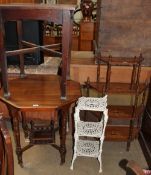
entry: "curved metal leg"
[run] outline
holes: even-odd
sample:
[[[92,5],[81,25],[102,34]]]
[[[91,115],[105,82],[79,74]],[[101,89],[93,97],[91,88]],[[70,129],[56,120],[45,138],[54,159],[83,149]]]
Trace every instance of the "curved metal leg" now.
[[[72,171],[73,169],[73,165],[75,160],[77,156],[74,154],[73,157],[72,162],[70,168]]]

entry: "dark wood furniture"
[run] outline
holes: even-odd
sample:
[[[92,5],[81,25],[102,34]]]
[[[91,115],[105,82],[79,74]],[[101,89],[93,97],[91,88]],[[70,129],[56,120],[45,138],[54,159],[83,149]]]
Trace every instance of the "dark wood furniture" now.
[[[33,146],[37,144],[49,144],[53,146],[59,150],[61,157],[61,164],[65,162],[66,148],[65,141],[66,143],[66,123],[69,109],[71,104],[75,102],[81,95],[80,88],[80,84],[73,81],[67,80],[67,99],[65,100],[60,99],[60,77],[55,75],[29,75],[24,78],[17,77],[9,81],[11,96],[12,97],[7,99],[3,97],[3,92],[1,88],[0,95],[0,100],[7,105],[10,115],[13,121],[13,130],[15,139],[16,147],[16,151],[18,159],[18,163],[23,167],[22,155],[24,151]],[[20,138],[20,134],[19,121],[22,121],[22,125],[25,137],[25,138],[29,140],[29,144],[24,147],[21,146]],[[60,145],[55,144],[55,127],[59,122]],[[38,121],[42,121],[45,125],[38,125]],[[31,128],[26,126],[31,122]]]
[[[145,175],[145,173],[140,165],[138,165],[135,161],[131,160],[130,162],[129,160],[126,166],[126,175]]]
[[[117,99],[121,95],[123,96],[121,100],[122,100],[124,104],[124,97],[126,98],[130,97],[129,103],[123,106],[120,102],[120,104],[109,104],[108,109],[109,107],[109,119],[106,131],[106,140],[123,141],[127,141],[127,150],[129,150],[131,141],[137,137],[140,130],[141,123],[141,117],[144,110],[145,102],[146,90],[147,86],[145,82],[144,83],[140,83],[139,81],[141,68],[141,63],[143,60],[142,55],[138,56],[140,57],[128,58],[112,58],[111,56],[107,57],[103,57],[99,56],[97,58],[98,67],[97,70],[97,78],[96,82],[90,82],[88,79],[87,86],[88,90],[88,94],[87,94],[89,97],[89,88],[95,89],[95,90],[100,93],[97,95],[104,94],[108,94],[109,96],[114,95],[116,95]],[[115,66],[130,66],[132,71],[131,76],[130,82],[125,83],[122,83],[122,79],[120,82],[116,82],[112,81],[112,67],[114,67]],[[103,83],[100,78],[100,63],[104,62],[106,66],[106,79]],[[123,73],[123,78],[124,76],[124,71]]]
[[[6,126],[6,124],[1,115],[0,113],[0,175],[14,175],[14,165],[13,152],[11,139],[10,135]]]
[[[142,149],[146,158],[148,164],[151,169],[151,79],[150,81],[149,90],[147,102],[143,116],[142,123],[142,124],[139,140],[142,147]]]
[[[0,44],[1,50],[0,54],[1,60],[2,80],[3,82],[4,96],[9,98],[10,94],[9,89],[7,71],[7,67],[6,58],[7,56],[20,55],[20,63],[21,73],[20,71],[21,76],[24,76],[24,65],[23,54],[35,52],[36,50],[47,51],[51,53],[51,55],[59,56],[62,57],[62,77],[60,82],[61,90],[61,98],[64,99],[66,98],[66,84],[67,78],[68,80],[70,76],[69,73],[69,68],[71,52],[70,53],[71,47],[71,41],[72,25],[72,21],[71,17],[73,13],[74,9],[74,6],[70,5],[59,5],[29,4],[16,4],[10,5],[12,4],[6,5],[8,4],[4,5],[0,5],[0,16],[1,20],[0,25]],[[25,41],[22,40],[22,20],[42,20],[51,21],[62,25],[62,43],[52,45],[42,46],[37,45],[34,43],[29,42]],[[7,21],[12,21],[14,20],[18,21],[17,22],[18,38],[19,46],[20,50],[10,51],[5,51],[4,42],[5,35],[4,28],[4,22]],[[54,48],[60,46],[61,46],[62,50],[62,52],[57,51],[56,52]]]
[[[74,51],[92,51],[93,49],[93,43],[95,31],[95,22],[93,21],[81,21],[79,25],[78,26],[76,25],[73,26],[72,43],[72,48],[70,48]],[[45,33],[47,33],[46,29],[43,35],[43,42],[46,46],[47,45],[54,43],[57,43],[61,41],[62,35],[63,34],[57,34],[56,29],[55,27],[52,32],[51,29],[48,30],[48,34]],[[49,55],[49,53],[45,52],[46,55]]]
[[[88,76],[90,77],[91,82],[95,82],[97,73],[96,74],[97,69],[97,65],[94,61],[94,56],[92,53],[85,55],[83,55],[83,52],[73,52],[71,59],[70,70],[71,75],[71,79],[80,82],[81,84],[85,84],[85,82]],[[116,82],[120,82],[121,81],[127,83],[125,82],[130,82],[131,72],[131,67],[129,66],[113,66],[112,69],[112,81]],[[150,67],[145,67],[143,66],[141,67],[140,82],[144,82],[151,74],[151,70]],[[102,65],[104,64],[100,65],[100,72],[101,80],[104,81],[105,81],[106,77],[106,65]],[[124,71],[124,74],[123,73]],[[124,79],[123,77],[124,76]]]
[[[12,118],[12,123],[16,146],[16,151],[18,159],[18,163],[23,167],[22,155],[24,151],[36,144],[50,144],[59,150],[61,157],[61,164],[65,162],[66,147],[65,143],[66,137],[66,119],[70,105],[76,101],[81,95],[80,84],[70,80],[70,74],[69,70],[71,50],[72,16],[74,10],[74,6],[64,5],[25,4],[24,4],[4,4],[0,6],[0,46],[1,50],[0,55],[0,59],[2,74],[2,87],[0,90],[0,100],[5,103]],[[62,42],[57,44],[42,46],[22,39],[22,20],[38,20],[51,21],[62,25]],[[35,52],[37,50],[49,52],[52,56],[58,56],[62,57],[62,72],[61,76],[53,75],[25,75],[24,68],[24,63],[23,54]],[[17,21],[17,26],[19,49],[11,51],[6,51],[4,41],[5,36],[4,27],[4,21]],[[8,80],[6,56],[20,55],[20,76],[18,76]],[[29,144],[22,148],[20,141],[19,121],[22,121],[22,125],[25,137],[29,139]],[[55,143],[55,124],[59,122],[60,146]],[[39,120],[45,121],[49,121],[49,124],[38,124]],[[55,49],[61,47],[62,52]]]
[[[79,50],[82,51],[92,51],[93,49],[93,44],[95,29],[95,22],[93,21],[81,21],[80,24],[79,40]]]

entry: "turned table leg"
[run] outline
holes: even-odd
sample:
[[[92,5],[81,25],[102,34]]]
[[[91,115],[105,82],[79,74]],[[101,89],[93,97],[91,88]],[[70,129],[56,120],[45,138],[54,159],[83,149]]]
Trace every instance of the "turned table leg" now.
[[[19,163],[21,167],[23,167],[22,154],[22,152],[20,140],[20,136],[19,121],[19,113],[17,109],[12,109],[11,107],[10,113],[11,111],[12,122],[13,120],[12,124],[14,137],[16,146],[16,152],[18,160],[18,164]]]
[[[64,109],[62,109],[61,112],[61,124],[59,132],[60,134],[60,149],[61,163],[60,162],[61,166],[64,162],[65,164],[66,149],[66,143],[65,145],[66,141],[66,125],[68,112],[68,108]]]

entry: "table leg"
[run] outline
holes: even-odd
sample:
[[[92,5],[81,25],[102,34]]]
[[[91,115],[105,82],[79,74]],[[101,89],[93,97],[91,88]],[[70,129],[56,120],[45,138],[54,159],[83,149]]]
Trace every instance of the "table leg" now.
[[[0,13],[0,45],[1,49],[0,54],[0,60],[1,76],[2,80],[1,81],[4,93],[4,97],[8,99],[10,96],[8,81],[7,66],[7,58],[5,52],[5,40],[4,42],[5,34],[5,30],[4,23],[1,12]]]
[[[61,166],[64,162],[65,164],[66,149],[66,143],[65,145],[66,141],[66,125],[67,119],[68,109],[62,109],[61,112],[61,125],[59,130],[60,136],[60,149],[61,163],[60,162]]]
[[[18,164],[19,163],[21,167],[23,167],[22,154],[22,152],[20,140],[20,136],[19,121],[19,114],[17,109],[13,109],[11,110],[11,114],[13,122],[12,124],[13,124],[12,128],[13,126],[13,132],[15,140],[16,148],[16,152],[18,160]]]

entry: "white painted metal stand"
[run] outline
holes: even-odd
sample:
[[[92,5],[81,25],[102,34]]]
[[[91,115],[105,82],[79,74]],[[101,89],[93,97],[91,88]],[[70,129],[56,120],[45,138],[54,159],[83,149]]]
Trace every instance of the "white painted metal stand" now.
[[[92,157],[97,158],[100,164],[100,168],[99,172],[102,172],[102,161],[101,157],[102,151],[102,147],[104,139],[104,134],[108,118],[107,101],[107,96],[105,96],[101,98],[87,97],[80,97],[77,103],[77,107],[75,109],[74,119],[75,125],[75,130],[74,137],[75,141],[74,148],[74,152],[72,162],[70,169],[73,170],[73,164],[77,156],[81,156]],[[102,116],[99,122],[92,122],[82,121],[80,118],[80,111],[95,111],[102,112]],[[92,139],[93,137],[96,138],[98,138],[98,140],[94,139]],[[81,139],[82,136],[87,139]]]

